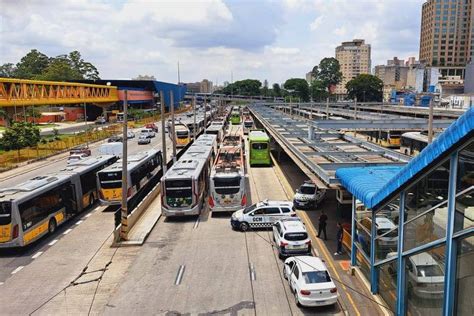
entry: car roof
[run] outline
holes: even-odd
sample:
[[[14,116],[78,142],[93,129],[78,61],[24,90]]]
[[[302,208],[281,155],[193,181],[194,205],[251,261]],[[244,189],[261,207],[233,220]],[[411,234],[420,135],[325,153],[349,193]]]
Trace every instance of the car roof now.
[[[295,260],[298,264],[301,269],[301,272],[322,271],[327,271],[327,268],[323,261],[318,257],[310,256],[297,256]]]
[[[301,187],[305,187],[303,186],[310,187],[315,187],[317,186],[313,183],[308,183],[306,182],[302,184]]]
[[[385,217],[383,217],[377,216],[376,219],[377,228],[380,229],[390,229],[395,228],[396,225],[389,219]]]
[[[304,223],[299,220],[281,220],[282,225],[285,230],[285,232],[290,232],[288,233],[295,232],[307,232],[306,228],[304,224]]]
[[[432,256],[429,254],[425,252],[424,253],[420,253],[409,257],[410,261],[412,261],[414,265],[418,266],[423,265],[436,265],[438,264],[436,260],[434,260]]]
[[[257,203],[257,207],[270,206],[280,206],[293,207],[293,202],[289,201],[283,201],[269,200],[265,200]]]

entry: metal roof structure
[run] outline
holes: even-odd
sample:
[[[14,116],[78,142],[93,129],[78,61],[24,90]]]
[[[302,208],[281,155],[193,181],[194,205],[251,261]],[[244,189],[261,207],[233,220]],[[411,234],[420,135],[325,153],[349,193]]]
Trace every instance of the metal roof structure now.
[[[403,166],[409,161],[410,157],[368,142],[363,138],[353,137],[342,132],[319,129],[313,124],[301,118],[290,116],[267,106],[259,104],[250,105],[250,110],[254,116],[281,147],[299,166],[303,172],[321,187],[337,187],[340,183],[335,173],[338,168],[345,167],[361,167],[386,165],[397,166]]]

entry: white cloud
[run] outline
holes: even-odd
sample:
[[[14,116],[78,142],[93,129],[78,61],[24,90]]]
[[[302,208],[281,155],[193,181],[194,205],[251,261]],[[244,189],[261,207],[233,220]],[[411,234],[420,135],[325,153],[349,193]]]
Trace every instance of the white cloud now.
[[[313,31],[319,28],[323,22],[324,18],[324,16],[318,16],[317,18],[313,20],[313,21],[310,25],[310,29]]]

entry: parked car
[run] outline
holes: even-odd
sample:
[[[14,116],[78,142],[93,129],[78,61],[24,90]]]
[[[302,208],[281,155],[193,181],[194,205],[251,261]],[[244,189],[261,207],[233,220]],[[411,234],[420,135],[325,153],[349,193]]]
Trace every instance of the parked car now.
[[[158,128],[156,124],[152,123],[149,123],[145,125],[145,127],[151,129],[156,133],[158,133]]]
[[[138,137],[138,144],[140,145],[145,144],[149,144],[151,143],[151,139],[145,135],[144,136],[143,134]]]
[[[109,143],[116,142],[123,142],[123,137],[118,135],[115,135],[111,136],[108,140]]]
[[[324,199],[326,192],[324,189],[318,189],[316,185],[312,181],[308,181],[303,184],[297,189],[293,200],[295,207],[302,208],[300,209],[315,207]]]
[[[308,235],[305,225],[299,218],[293,217],[291,218],[283,219],[276,222],[273,226],[273,239],[275,242],[280,258],[292,255],[311,255],[311,240]]]
[[[143,128],[142,130],[141,128],[140,135],[144,135],[149,138],[151,138],[155,137],[155,131],[154,133],[153,129],[147,128]]]
[[[104,124],[106,123],[106,119],[103,117],[99,117],[95,120],[95,124]]]
[[[128,139],[135,138],[135,133],[131,131],[127,131],[127,137]]]
[[[88,147],[84,146],[81,146],[74,148],[70,150],[70,155],[81,154],[86,154],[84,155],[89,156],[91,155],[91,151]]]
[[[283,271],[284,278],[288,280],[290,288],[294,296],[296,304],[299,306],[323,306],[336,304],[338,299],[337,288],[332,280],[327,268],[323,261],[319,257],[305,256],[299,256],[297,257],[291,257],[285,260]]]
[[[232,228],[241,230],[242,231],[246,231],[252,228],[271,228],[275,222],[281,219],[289,217],[295,217],[296,215],[292,202],[288,201],[272,201],[266,200],[237,211],[232,214],[231,223]]]
[[[67,164],[72,164],[85,159],[89,156],[85,154],[72,154],[74,155],[70,155],[67,160]]]

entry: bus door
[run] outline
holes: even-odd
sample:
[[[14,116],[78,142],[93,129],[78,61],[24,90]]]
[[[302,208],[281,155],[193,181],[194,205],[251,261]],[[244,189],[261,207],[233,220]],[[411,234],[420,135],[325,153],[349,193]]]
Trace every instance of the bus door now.
[[[10,241],[12,236],[12,203],[10,202],[0,202],[0,243]],[[18,233],[18,225],[16,225],[17,227],[16,229]]]
[[[60,189],[60,195],[64,202],[65,210],[66,214],[70,215],[77,214],[80,210],[77,203],[78,199],[77,198],[76,185],[72,183],[69,183],[69,185],[62,186]]]

